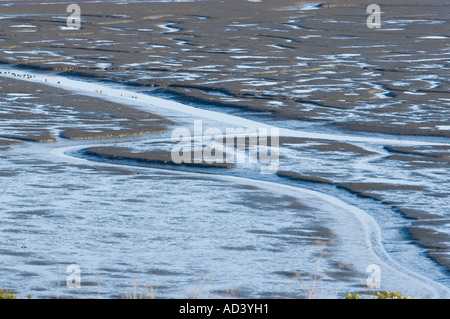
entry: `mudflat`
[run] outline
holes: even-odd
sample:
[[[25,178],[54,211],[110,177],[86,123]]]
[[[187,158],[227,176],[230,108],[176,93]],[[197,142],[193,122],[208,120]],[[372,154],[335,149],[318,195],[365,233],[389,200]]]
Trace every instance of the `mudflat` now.
[[[443,0],[432,0],[422,4],[405,0],[376,2],[382,7],[381,28],[368,29],[366,8],[373,1],[322,1],[317,3],[287,0],[254,2],[250,1],[221,1],[167,2],[137,2],[124,4],[120,1],[77,1],[81,9],[81,29],[67,28],[67,3],[42,4],[36,1],[13,1],[0,5],[0,62],[24,70],[14,79],[0,77],[0,150],[2,157],[15,165],[33,165],[56,176],[67,168],[38,159],[7,159],[13,148],[40,143],[58,146],[86,143],[86,149],[80,153],[97,159],[172,166],[169,144],[143,151],[142,143],[170,132],[178,123],[170,119],[102,98],[102,92],[87,96],[22,79],[30,69],[98,82],[120,83],[150,94],[213,110],[220,110],[293,129],[310,128],[314,130],[368,136],[387,136],[392,139],[416,138],[420,141],[439,141],[447,145],[375,145],[311,138],[281,137],[280,168],[276,175],[283,181],[302,186],[328,187],[371,201],[407,220],[400,228],[440,266],[450,270],[450,237],[448,233],[448,180],[450,127],[448,3]],[[270,231],[247,227],[246,233],[283,242],[263,250],[280,252],[286,243],[319,246],[324,242],[333,246],[333,229],[315,223],[307,204],[248,189],[241,200],[219,202],[237,209],[255,209],[270,221],[270,214],[287,207],[309,222],[302,232],[292,227],[273,226]],[[130,176],[135,181],[150,181],[155,188],[160,186],[154,176],[142,174],[135,176],[133,170],[102,168],[94,171],[105,176]],[[360,273],[341,260],[329,260],[336,280],[361,277]],[[228,243],[220,248],[229,252],[256,252],[260,247],[255,244],[232,245]],[[1,180],[13,184],[19,169],[5,166],[0,173]],[[235,166],[226,164],[206,165],[200,163],[194,167],[215,170],[220,174]],[[292,269],[278,270],[271,273],[283,278],[294,278],[302,272]],[[27,218],[54,216],[45,209],[15,216]],[[75,183],[64,188],[78,190],[92,185]],[[2,253],[9,256],[22,253],[4,249]],[[126,204],[139,203],[141,199],[125,199]],[[204,200],[200,197],[187,201],[192,205]],[[168,274],[167,270],[156,269],[151,273]],[[129,236],[115,231],[117,239]],[[243,289],[238,296],[251,296]],[[76,165],[82,171],[93,168]],[[212,193],[204,196],[217,201]],[[375,208],[374,217],[383,215]],[[229,191],[238,194],[234,184]],[[227,295],[227,291],[217,290],[218,294]],[[110,204],[105,200],[100,203],[106,207]]]
[[[8,19],[1,19],[3,53],[0,57],[0,62],[61,72],[93,76],[102,79],[149,87],[180,100],[210,103],[251,111],[263,112],[267,116],[292,120],[323,121],[345,130],[406,135],[449,137],[448,120],[448,85],[447,72],[448,36],[445,31],[448,4],[442,0],[428,1],[419,7],[411,1],[378,1],[383,10],[381,28],[370,29],[366,26],[368,1],[323,1],[312,6],[308,2],[287,0],[255,2],[232,0],[224,2],[215,1],[130,3],[126,5],[113,1],[95,3],[81,1],[81,30],[72,30],[66,26],[66,4],[13,1],[11,5],[1,7],[1,13]]]

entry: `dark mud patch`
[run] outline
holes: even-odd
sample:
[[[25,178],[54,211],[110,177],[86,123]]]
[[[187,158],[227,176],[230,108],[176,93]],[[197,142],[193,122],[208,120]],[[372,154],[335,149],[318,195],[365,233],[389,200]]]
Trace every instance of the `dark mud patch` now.
[[[432,146],[414,147],[386,146],[385,149],[390,152],[405,155],[409,155],[418,158],[429,160],[434,160],[438,161],[441,160],[445,160],[450,161],[450,146],[446,146]]]
[[[164,269],[155,268],[148,270],[148,274],[152,275],[161,276],[181,276],[185,274],[182,272],[173,271]]]
[[[343,263],[339,262],[335,262],[331,264],[330,264],[325,272],[325,274],[335,280],[342,281],[350,281],[355,279],[356,278],[363,278],[367,277],[366,274],[363,274],[356,271],[351,267]]]
[[[33,254],[31,252],[23,251],[13,251],[6,249],[0,249],[0,255],[14,256],[17,257],[31,257]]]
[[[28,129],[27,131],[20,134],[3,135],[2,137],[11,139],[15,139],[20,141],[31,142],[46,143],[57,142],[57,140],[49,130],[42,130]]]
[[[0,171],[0,177],[12,177],[17,175],[17,173],[9,171]]]
[[[244,246],[222,246],[221,249],[235,251],[254,251],[258,249],[255,246],[251,245],[246,245]]]
[[[305,229],[291,228],[282,228],[278,230],[276,235],[272,236],[281,242],[290,244],[301,245],[308,244],[306,245],[326,246],[324,245],[331,247],[335,242],[335,236],[330,228],[325,227],[320,225],[316,225],[312,224]],[[318,256],[320,258],[320,252]]]
[[[311,176],[305,175],[290,171],[278,171],[276,174],[277,176],[282,177],[288,178],[292,180],[306,182],[320,183],[327,184],[333,184],[332,181],[327,179],[315,176]]]
[[[1,148],[5,147],[6,148],[5,146],[9,146],[23,144],[23,142],[19,141],[10,140],[4,139],[0,139],[0,146]]]
[[[132,161],[145,164],[159,164],[175,166],[180,166],[180,165],[192,167],[213,168],[231,168],[235,166],[231,163],[208,163],[202,159],[200,163],[185,162],[175,163],[172,159],[171,152],[165,151],[155,151],[135,153],[129,148],[115,147],[96,147],[94,148],[89,148],[83,151],[84,154],[88,156],[93,156],[111,160],[128,161]]]
[[[380,201],[384,200],[382,193],[392,191],[422,191],[425,189],[423,186],[409,185],[399,185],[376,183],[338,183],[337,186],[338,188],[346,190],[360,197],[367,198],[371,198]]]
[[[305,212],[307,211],[311,211],[311,208],[299,202],[296,198],[288,196],[284,196],[278,197],[274,201],[274,194],[265,194],[251,193],[245,192],[241,194],[242,200],[232,202],[232,204],[240,205],[254,209],[267,210],[267,209],[276,210],[292,210]]]
[[[406,136],[418,136],[441,137],[450,137],[450,130],[424,129],[421,127],[428,127],[433,128],[437,125],[445,125],[449,122],[439,122],[432,125],[429,123],[413,123],[409,124],[405,123],[399,124],[381,123],[377,121],[372,122],[370,121],[347,121],[345,122],[336,123],[332,125],[337,127],[345,131],[384,134]]]
[[[447,268],[447,270],[450,274],[450,245],[448,244],[450,241],[450,236],[446,234],[425,226],[415,226],[407,228],[410,234],[412,238],[416,241],[422,246],[427,248],[426,252],[431,258]],[[448,220],[442,223],[444,224],[448,224]]]
[[[66,128],[60,135],[60,137],[72,140],[83,140],[104,139],[121,138],[128,137],[141,136],[149,134],[155,134],[160,133],[165,131],[165,127],[155,127],[146,130],[132,129],[119,129],[121,130],[105,129],[101,128],[96,130],[85,129],[81,128]]]
[[[343,142],[329,141],[320,141],[320,144],[318,145],[307,146],[306,148],[316,150],[320,152],[333,152],[348,153],[352,153],[352,155],[364,156],[369,155],[376,155],[379,153],[368,151],[361,147],[347,143]]]

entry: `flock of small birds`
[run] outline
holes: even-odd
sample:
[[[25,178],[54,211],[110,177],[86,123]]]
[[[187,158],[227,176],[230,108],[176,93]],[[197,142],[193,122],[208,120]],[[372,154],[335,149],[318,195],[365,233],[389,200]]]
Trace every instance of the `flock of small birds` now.
[[[29,78],[27,79],[35,78],[35,75],[25,74],[20,74],[12,72],[8,72],[4,71],[3,74],[11,74],[13,76],[18,77]]]
[[[27,74],[21,74],[13,72],[5,71],[2,73],[6,75],[6,74],[11,75],[15,77],[27,78],[28,79],[36,78],[36,76],[35,75]],[[103,94],[103,91],[101,90],[95,90],[96,93]],[[132,96],[132,98],[137,99],[137,97],[136,96]],[[61,84],[61,82],[59,81],[56,83]],[[47,82],[47,79],[43,80],[46,82]],[[1,71],[0,73],[1,75]],[[122,94],[121,95],[122,97]]]

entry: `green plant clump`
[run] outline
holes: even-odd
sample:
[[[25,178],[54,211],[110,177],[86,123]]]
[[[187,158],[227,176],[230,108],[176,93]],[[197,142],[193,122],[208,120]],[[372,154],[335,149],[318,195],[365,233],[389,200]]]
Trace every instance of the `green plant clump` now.
[[[377,292],[377,299],[411,299],[411,297],[405,296],[401,296],[399,292],[393,292],[386,291],[385,293]]]
[[[0,299],[17,299],[17,297],[14,293],[0,289]]]
[[[411,299],[411,297],[407,296],[401,296],[400,292],[391,292],[388,291],[384,292],[377,292],[375,300],[376,299]],[[355,295],[351,294],[349,294],[344,298],[347,299],[361,299],[360,295],[356,294]]]
[[[355,295],[349,294],[344,298],[347,299],[361,299],[360,295],[356,294]]]

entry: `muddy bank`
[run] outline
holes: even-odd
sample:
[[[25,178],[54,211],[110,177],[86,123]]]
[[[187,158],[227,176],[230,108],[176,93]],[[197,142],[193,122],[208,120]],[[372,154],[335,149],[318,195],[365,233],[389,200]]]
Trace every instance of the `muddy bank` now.
[[[84,154],[88,156],[93,156],[112,160],[129,161],[146,164],[161,164],[173,166],[199,167],[206,168],[233,168],[235,164],[231,163],[209,162],[204,158],[198,158],[194,157],[186,163],[184,160],[180,163],[174,162],[172,158],[172,153],[169,151],[161,151],[133,152],[132,149],[123,147],[96,147],[94,148],[89,148],[83,151]]]
[[[448,190],[448,165],[449,147],[444,145],[424,146],[409,146],[387,145],[377,148],[368,148],[364,145],[357,145],[325,140],[290,138],[280,138],[280,144],[288,150],[282,150],[281,154],[288,154],[281,163],[280,169],[275,175],[303,185],[310,185],[316,188],[322,185],[327,185],[354,195],[363,199],[372,200],[380,204],[381,209],[389,209],[397,215],[407,219],[409,226],[405,226],[405,233],[412,241],[425,248],[428,256],[450,271],[450,264],[447,256],[450,251],[450,238],[446,231],[448,217],[446,213],[450,194]],[[288,160],[294,157],[298,160]]]
[[[11,140],[4,139],[0,139],[0,150],[5,151],[11,150],[13,145],[23,144],[23,142]]]
[[[175,123],[159,116],[117,103],[98,98],[80,95],[41,84],[11,79],[0,78],[0,85],[1,91],[0,100],[3,104],[0,115],[1,119],[0,126],[2,130],[0,137],[18,141],[48,143],[57,141],[61,138],[73,140],[92,139],[105,139],[129,137],[160,133]],[[94,94],[101,95],[102,93],[93,91]]]
[[[448,40],[446,33],[446,1],[434,0],[419,5],[408,1],[380,1],[382,16],[381,29],[369,29],[366,24],[368,0],[350,3],[321,0],[321,5],[311,6],[292,0],[255,2],[232,0],[225,3],[214,1],[130,3],[125,6],[111,0],[106,4],[80,1],[83,28],[76,30],[66,28],[66,4],[12,1],[12,5],[1,7],[5,18],[0,20],[3,51],[0,55],[0,62],[75,75],[84,75],[102,80],[154,88],[181,99],[238,108],[274,118],[328,122],[346,130],[404,135],[449,137],[448,120],[448,82],[446,78],[447,61],[445,57]]]
[[[216,2],[139,3],[127,4],[81,2],[84,27],[80,30],[65,29],[66,5],[16,2],[1,8],[5,18],[0,20],[2,49],[0,62],[64,74],[85,76],[89,81],[110,81],[133,86],[193,103],[202,102],[202,107],[225,107],[280,121],[289,120],[289,126],[317,123],[352,132],[438,137],[448,137],[449,127],[447,64],[448,37],[444,32],[448,19],[443,1],[431,1],[424,5],[412,5],[406,1],[393,4],[382,0],[383,22],[381,30],[370,30],[365,26],[367,2],[350,4],[325,2],[313,10],[305,10],[300,2],[284,0],[259,3],[242,1]],[[450,269],[448,258],[450,240],[446,234],[448,203],[448,147],[425,148],[355,144],[315,139],[282,139],[281,169],[276,175],[296,181],[332,185],[358,197],[373,200],[412,220],[412,226],[408,227],[411,238],[435,260]],[[130,138],[135,141],[144,134],[159,134],[174,124],[164,118],[102,99],[102,92],[93,92],[100,98],[88,97],[22,81],[0,79],[1,138],[22,141],[76,143],[82,140]],[[275,240],[276,244],[263,247],[265,252],[280,253],[287,244],[300,249],[332,242],[332,229],[309,224],[301,232],[295,227],[274,226],[271,230],[247,227],[248,234],[258,234],[259,238]],[[41,165],[39,173],[31,172],[30,176],[61,173],[68,169],[81,169],[70,177],[85,178],[89,173],[101,177],[105,186],[113,177],[133,176],[125,191],[142,183],[155,193],[158,189],[158,178],[136,174],[133,169],[98,169],[87,166],[48,166],[39,160],[22,158],[10,162],[32,171],[31,165]],[[250,213],[271,209],[267,222],[271,222],[281,209],[314,220],[302,203],[266,195],[254,196],[255,189],[239,188],[250,191],[240,200],[228,201],[213,212],[226,213],[229,205],[234,211]],[[142,148],[104,147],[87,149],[85,155],[115,161],[165,165],[174,165],[167,150],[146,150]],[[24,178],[24,182],[37,200],[59,191],[84,191],[80,185],[48,185]],[[228,253],[258,253],[256,242],[239,243],[220,244],[219,249]],[[94,205],[108,211],[120,192],[107,200],[101,195],[97,204],[86,187],[86,212]],[[332,279],[356,278],[350,266],[331,262]],[[295,274],[313,275],[312,269],[297,271],[291,266],[272,272],[278,279]],[[124,198],[122,210],[138,209],[145,199]],[[177,202],[161,193],[159,211],[170,211]],[[15,173],[6,170],[0,176],[15,186]],[[212,204],[219,200],[213,192],[201,187]],[[190,199],[190,192],[180,186],[178,199]],[[184,231],[186,215],[173,218]],[[202,161],[199,167],[232,168],[226,165],[210,165]],[[121,241],[125,236],[116,232],[107,239]],[[67,204],[69,193],[61,195],[62,203]],[[238,295],[247,296],[245,289],[237,289]],[[155,274],[180,274],[164,270]],[[91,179],[82,186],[93,188]],[[193,184],[201,179],[185,179]],[[78,204],[68,210],[78,212]],[[72,203],[78,203],[79,198],[75,196]],[[212,189],[224,187],[218,183]],[[199,195],[198,202],[206,200]]]

